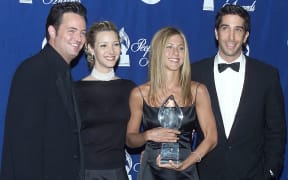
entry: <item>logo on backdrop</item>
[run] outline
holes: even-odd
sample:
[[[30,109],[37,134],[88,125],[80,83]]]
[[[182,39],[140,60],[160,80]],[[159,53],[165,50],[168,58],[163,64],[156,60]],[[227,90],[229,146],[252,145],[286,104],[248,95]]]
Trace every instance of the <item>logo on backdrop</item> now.
[[[149,62],[147,56],[148,53],[150,49],[150,45],[147,43],[147,39],[143,38],[140,39],[136,42],[131,45],[131,51],[133,52],[137,52],[139,51],[144,53],[143,55],[139,60],[139,66],[143,67],[147,66]]]
[[[214,11],[214,0],[204,0],[203,3],[203,10],[206,11]],[[253,12],[255,11],[256,4],[256,0],[254,0],[252,4],[250,5],[242,5],[242,7],[248,11]],[[226,2],[222,5],[224,6],[228,4],[231,4],[236,5],[238,2],[238,0],[226,0]]]
[[[133,161],[131,155],[125,150],[126,161],[126,165],[125,166],[126,170],[129,180],[132,180],[132,173],[133,171],[135,175],[136,174],[139,172],[139,168],[140,164],[141,163],[137,162],[133,164]]]
[[[249,44],[247,44],[244,49],[243,53],[247,56],[249,56],[250,52],[250,49]]]
[[[132,180],[132,176],[129,174],[132,168],[133,164],[132,158],[129,153],[125,150],[126,162],[125,168],[128,175],[129,180]]]
[[[130,55],[126,53],[129,49],[134,53],[143,52],[143,54],[138,63],[140,67],[144,67],[148,65],[148,60],[147,56],[150,49],[150,45],[148,43],[146,38],[141,38],[136,42],[131,44],[130,41],[130,39],[127,33],[124,28],[125,27],[122,27],[119,32],[121,47],[121,54],[119,64],[119,66],[125,67],[129,67],[130,65]]]
[[[127,52],[130,47],[130,40],[126,32],[125,31],[124,27],[122,27],[119,32],[121,47],[121,53],[120,57],[119,66],[125,67],[129,67],[130,65],[130,58],[128,54],[127,56]]]
[[[160,2],[160,0],[140,0],[143,2],[147,4],[156,4]]]
[[[43,4],[53,4],[65,2],[80,2],[81,4],[81,0],[42,0]],[[32,4],[33,2],[33,0],[19,0],[19,3],[27,3]]]
[[[80,2],[81,4],[81,0],[42,0],[43,2],[43,4],[53,4],[65,2]]]
[[[47,39],[45,37],[42,42],[42,50],[47,43]]]

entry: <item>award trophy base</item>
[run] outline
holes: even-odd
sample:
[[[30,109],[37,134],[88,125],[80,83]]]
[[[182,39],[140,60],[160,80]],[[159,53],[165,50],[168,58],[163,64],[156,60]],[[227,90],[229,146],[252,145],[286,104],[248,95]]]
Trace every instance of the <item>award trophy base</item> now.
[[[117,66],[124,67],[130,67],[130,59],[129,55],[123,54],[119,56],[121,57],[120,58],[119,65]]]
[[[173,163],[178,164],[180,163],[179,156],[179,143],[162,143],[162,145],[160,155],[161,159],[160,163],[163,164],[167,164],[170,162],[168,161],[173,161]]]

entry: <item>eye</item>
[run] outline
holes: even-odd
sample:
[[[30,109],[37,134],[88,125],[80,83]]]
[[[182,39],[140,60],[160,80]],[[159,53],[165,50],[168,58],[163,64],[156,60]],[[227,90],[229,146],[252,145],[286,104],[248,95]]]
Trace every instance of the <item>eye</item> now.
[[[77,31],[73,29],[69,29],[68,31],[69,33],[73,33]]]
[[[168,45],[167,44],[166,49],[172,49],[174,47],[172,45]]]
[[[185,47],[183,46],[179,46],[178,49],[180,51],[184,51],[185,49]]]
[[[238,32],[242,33],[243,32],[243,28],[241,27],[237,28],[236,27],[236,32]]]
[[[118,47],[121,45],[119,44],[121,43],[117,42],[113,44],[113,46]]]
[[[224,31],[228,30],[228,26],[222,26],[221,25],[220,30]]]
[[[99,44],[99,47],[104,48],[108,46],[105,44]]]
[[[81,35],[86,36],[86,31],[81,31]]]

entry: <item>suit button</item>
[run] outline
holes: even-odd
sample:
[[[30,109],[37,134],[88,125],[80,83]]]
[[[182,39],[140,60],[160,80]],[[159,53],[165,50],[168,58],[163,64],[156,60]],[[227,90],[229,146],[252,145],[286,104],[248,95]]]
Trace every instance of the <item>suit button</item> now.
[[[80,157],[77,155],[73,155],[73,159],[78,159]]]
[[[229,147],[228,145],[228,149],[231,150],[232,148],[231,144]]]

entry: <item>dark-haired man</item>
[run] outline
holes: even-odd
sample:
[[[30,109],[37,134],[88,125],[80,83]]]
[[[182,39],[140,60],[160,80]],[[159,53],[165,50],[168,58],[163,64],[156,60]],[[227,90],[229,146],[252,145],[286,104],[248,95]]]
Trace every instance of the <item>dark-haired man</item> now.
[[[209,153],[198,165],[199,175],[201,180],[272,180],[279,178],[283,164],[286,132],[284,104],[284,100],[277,69],[264,63],[244,55],[242,51],[242,46],[246,44],[249,35],[250,27],[250,17],[247,11],[240,6],[236,5],[225,5],[218,13],[216,17],[215,30],[215,34],[218,45],[218,51],[217,55],[192,64],[192,79],[200,82],[206,85],[210,94],[212,107],[216,120],[218,135],[218,144],[214,150]]]
[[[47,18],[46,27],[46,36],[48,43],[40,52],[24,61],[17,69],[12,82],[7,110],[4,139],[2,161],[2,167],[0,176],[0,180],[75,180],[79,178],[81,155],[79,137],[78,119],[76,115],[77,110],[73,100],[74,99],[69,66],[72,60],[77,57],[83,46],[86,40],[85,36],[86,30],[86,9],[81,3],[75,2],[66,2],[53,5]]]

